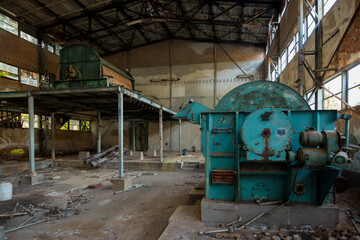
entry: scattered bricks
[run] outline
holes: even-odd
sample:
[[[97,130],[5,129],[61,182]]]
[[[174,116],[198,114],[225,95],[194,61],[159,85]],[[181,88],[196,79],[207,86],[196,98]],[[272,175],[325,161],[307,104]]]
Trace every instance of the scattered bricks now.
[[[39,184],[44,182],[44,176],[43,174],[39,174],[35,172],[29,175],[24,175],[20,176],[20,184],[23,185],[32,185]]]
[[[132,160],[144,160],[143,152],[141,151],[137,152],[133,152]]]
[[[78,158],[79,160],[83,160],[89,158],[90,156],[90,152],[88,151],[80,151],[79,154]]]
[[[111,180],[112,184],[112,189],[115,191],[121,191],[126,190],[132,187],[132,179],[130,178],[114,178]]]
[[[103,187],[103,185],[100,181],[99,183],[96,183],[88,185],[88,188],[93,189],[95,189]]]
[[[157,155],[157,154],[156,150],[148,149],[150,150],[147,150],[146,156],[149,157],[156,157]]]

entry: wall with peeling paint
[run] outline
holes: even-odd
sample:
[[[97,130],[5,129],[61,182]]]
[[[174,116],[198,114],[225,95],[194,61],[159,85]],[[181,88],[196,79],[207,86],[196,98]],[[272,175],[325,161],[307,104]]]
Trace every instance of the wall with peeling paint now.
[[[223,44],[215,46],[213,43],[205,43],[177,40],[159,42],[155,44],[134,49],[129,52],[121,52],[105,58],[109,62],[118,67],[125,68],[130,68],[131,73],[135,79],[135,89],[141,91],[143,95],[167,107],[177,111],[181,104],[186,102],[191,98],[211,108],[230,90],[240,85],[249,81],[249,79],[240,76],[245,74],[235,65],[225,52],[225,50],[244,71],[248,75],[253,75],[255,80],[259,80],[264,79],[264,48],[250,45]],[[182,127],[182,144],[181,149],[194,149],[200,152],[200,134],[199,125],[183,122]],[[179,147],[179,139],[178,135],[179,129],[177,120],[170,122],[164,122],[164,151],[168,150],[177,151]],[[149,149],[159,149],[159,129],[158,122],[149,122]],[[170,78],[170,71],[172,79],[181,79],[178,81],[161,81]],[[216,84],[214,83],[214,74],[216,64]],[[214,96],[214,88],[216,86],[216,93]]]

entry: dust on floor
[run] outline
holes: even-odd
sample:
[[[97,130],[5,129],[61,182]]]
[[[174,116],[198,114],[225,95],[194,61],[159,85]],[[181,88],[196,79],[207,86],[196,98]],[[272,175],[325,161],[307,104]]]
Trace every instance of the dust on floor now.
[[[63,169],[54,169],[48,168],[43,171],[45,175],[45,183],[33,186],[17,186],[14,190],[14,195],[11,200],[0,203],[0,214],[12,212],[17,204],[29,209],[35,213],[35,217],[27,223],[35,223],[39,220],[46,219],[50,220],[22,229],[5,234],[9,239],[144,239],[157,239],[168,224],[168,220],[178,206],[187,204],[189,191],[205,175],[199,171],[161,172],[150,173],[140,172],[127,172],[126,175],[133,178],[133,184],[142,184],[146,186],[114,195],[110,181],[112,177],[117,175],[117,171],[100,169],[92,170],[81,170],[69,168]],[[31,217],[27,215],[4,220],[0,224],[7,230],[15,228]],[[77,196],[87,200],[77,206],[73,205],[69,208],[72,203],[71,199]],[[103,186],[92,190],[86,187],[91,184],[95,184],[101,182]],[[54,208],[58,210],[47,215],[43,214],[44,209]],[[67,211],[75,208],[79,211]]]

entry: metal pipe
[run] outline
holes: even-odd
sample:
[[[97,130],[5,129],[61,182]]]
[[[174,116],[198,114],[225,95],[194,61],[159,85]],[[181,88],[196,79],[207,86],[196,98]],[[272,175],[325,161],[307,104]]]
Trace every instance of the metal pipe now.
[[[169,43],[169,67],[170,79],[173,79],[173,69],[172,52],[173,44],[172,46],[172,41],[170,38]],[[169,87],[170,89],[170,93],[169,91],[170,97],[170,103],[169,108],[172,109],[173,105],[173,81],[170,81]],[[173,150],[172,141],[172,121],[170,121],[169,142],[169,148],[171,152]]]
[[[51,155],[52,161],[55,161],[55,113],[51,113],[51,132],[52,130],[51,139],[52,143],[51,150]]]
[[[181,149],[182,143],[182,139],[181,132],[182,134],[181,127],[181,119],[179,119],[179,153],[180,157],[182,154]]]
[[[162,119],[163,111],[162,106],[159,110],[159,130],[160,146],[160,161],[163,162],[163,128]]]
[[[124,169],[123,164],[124,160],[123,147],[123,91],[121,91],[124,89],[119,87],[118,98],[118,132],[119,158],[119,176],[121,179],[124,175]]]
[[[135,121],[132,121],[132,150],[135,151],[136,151],[136,128]]]
[[[303,29],[304,23],[304,19],[303,4],[304,6],[303,0],[299,0],[298,2],[299,12],[298,24],[299,34],[299,61],[298,74],[298,78],[300,82],[299,88],[299,92],[303,97],[305,93],[304,88],[304,63],[303,65],[304,57],[304,49],[303,45],[304,43],[303,39],[304,33],[304,27]]]
[[[350,128],[350,123],[349,125],[350,119],[345,119],[346,123],[345,121],[345,134],[346,138],[345,145],[347,149],[349,146],[349,136],[350,132],[349,134]]]
[[[102,112],[98,111],[97,116],[97,130],[96,128],[97,134],[97,153],[100,153],[101,151],[101,132],[100,128],[101,118],[101,113]]]
[[[28,97],[28,105],[29,123],[29,153],[30,169],[31,173],[34,173],[35,171],[35,157],[34,130],[34,117],[35,119],[34,112],[34,97],[30,95]]]

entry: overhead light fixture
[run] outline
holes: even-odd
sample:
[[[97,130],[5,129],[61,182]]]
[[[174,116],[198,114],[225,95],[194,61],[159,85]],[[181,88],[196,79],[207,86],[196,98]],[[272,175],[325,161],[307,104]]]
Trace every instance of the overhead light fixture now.
[[[141,23],[143,22],[143,19],[138,19],[136,20],[131,21],[125,24],[127,25],[128,26],[129,26]]]

